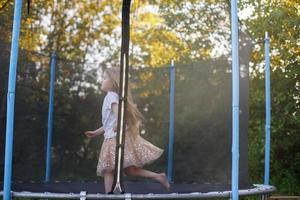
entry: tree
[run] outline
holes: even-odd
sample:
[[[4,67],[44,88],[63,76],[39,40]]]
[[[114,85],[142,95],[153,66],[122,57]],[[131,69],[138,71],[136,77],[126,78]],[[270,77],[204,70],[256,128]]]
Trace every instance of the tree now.
[[[263,170],[264,140],[264,77],[263,66],[264,62],[263,43],[264,32],[268,31],[270,36],[271,48],[271,100],[272,111],[271,132],[271,184],[275,185],[281,192],[293,195],[299,194],[300,184],[300,176],[299,165],[300,156],[299,151],[300,147],[299,122],[300,118],[299,95],[300,68],[299,67],[300,54],[299,47],[300,22],[299,11],[300,5],[298,1],[291,0],[285,1],[248,1],[240,7],[244,8],[252,7],[253,11],[251,16],[244,21],[253,38],[256,38],[257,44],[252,55],[252,79],[250,85],[251,90],[250,95],[251,108],[250,125],[250,166],[250,171],[253,175],[254,180],[262,180]]]

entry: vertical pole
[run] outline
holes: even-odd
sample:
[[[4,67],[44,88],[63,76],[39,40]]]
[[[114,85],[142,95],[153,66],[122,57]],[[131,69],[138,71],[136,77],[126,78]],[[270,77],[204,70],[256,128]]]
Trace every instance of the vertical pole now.
[[[232,44],[232,200],[239,200],[238,192],[239,170],[239,66],[238,43],[238,27],[237,4],[237,0],[231,0],[231,22]]]
[[[126,123],[127,98],[128,88],[129,61],[129,54],[130,32],[130,12],[131,0],[123,0],[122,5],[122,39],[121,48],[120,71],[120,80],[119,97],[118,118],[117,137],[116,152],[115,161],[114,180],[112,185],[112,189],[110,193],[125,193],[123,182],[123,165],[124,155],[125,141],[126,133],[125,135]]]
[[[270,66],[269,47],[269,39],[267,31],[265,34],[265,86],[266,106],[266,113],[265,132],[265,162],[264,179],[264,183],[265,185],[269,185],[269,181],[270,157],[270,139],[271,115],[270,88]]]
[[[261,194],[261,200],[268,200],[268,195],[267,194],[263,194],[262,196]]]
[[[51,65],[50,83],[49,94],[49,100],[48,119],[48,130],[47,141],[46,160],[46,167],[45,178],[45,182],[49,182],[50,181],[51,173],[51,155],[52,137],[53,117],[54,98],[55,86],[55,74],[56,60],[57,58],[54,52],[51,56],[50,67]]]
[[[22,0],[16,0],[15,3],[14,18],[13,25],[12,40],[10,58],[9,77],[9,81],[7,99],[7,115],[6,132],[5,155],[4,177],[3,196],[3,200],[11,200],[11,185],[12,165],[13,143],[14,121],[14,110],[15,96],[16,76],[18,56],[18,47],[20,28],[21,24],[22,4]]]
[[[172,59],[171,64],[169,69],[170,69],[170,76],[169,99],[169,139],[168,158],[168,178],[169,182],[173,182],[173,154],[174,136],[174,109],[175,83],[175,73],[174,62]]]

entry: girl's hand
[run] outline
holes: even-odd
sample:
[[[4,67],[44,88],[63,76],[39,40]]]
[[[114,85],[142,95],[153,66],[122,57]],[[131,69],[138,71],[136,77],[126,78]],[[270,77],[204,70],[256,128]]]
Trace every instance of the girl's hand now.
[[[86,131],[84,134],[89,137],[95,137],[97,135],[96,132],[92,131]]]
[[[113,131],[116,132],[117,130],[117,123],[114,123],[113,127]]]

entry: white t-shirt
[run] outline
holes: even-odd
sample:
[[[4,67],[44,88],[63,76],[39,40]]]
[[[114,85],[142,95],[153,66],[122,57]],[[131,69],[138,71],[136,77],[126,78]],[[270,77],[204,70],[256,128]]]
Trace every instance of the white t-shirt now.
[[[107,92],[106,96],[105,96],[102,108],[102,122],[104,130],[105,131],[104,134],[105,139],[115,137],[117,134],[118,133],[113,131],[113,126],[114,124],[117,120],[117,116],[113,113],[112,106],[113,103],[119,103],[119,97],[117,93],[112,91],[108,91],[110,92]]]

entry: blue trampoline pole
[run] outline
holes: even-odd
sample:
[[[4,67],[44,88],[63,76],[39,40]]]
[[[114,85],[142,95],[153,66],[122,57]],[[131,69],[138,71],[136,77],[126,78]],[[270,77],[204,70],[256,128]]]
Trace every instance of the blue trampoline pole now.
[[[265,139],[265,162],[264,179],[264,183],[265,185],[269,185],[269,177],[270,171],[269,173],[270,167],[270,141],[271,115],[271,111],[270,92],[270,66],[269,47],[269,39],[267,31],[265,34],[265,85],[266,105],[266,110]]]
[[[11,190],[11,185],[12,165],[13,143],[14,121],[14,108],[15,96],[16,76],[18,56],[18,49],[19,37],[21,22],[22,0],[15,0],[14,18],[13,25],[12,40],[10,58],[9,77],[9,81],[7,97],[7,113],[6,132],[5,155],[4,177],[3,194],[3,200],[10,200],[11,198],[10,194]]]
[[[168,158],[168,178],[169,182],[173,182],[173,154],[174,136],[174,106],[175,80],[175,73],[174,62],[172,59],[171,64],[169,70],[170,68],[170,86],[169,106],[169,139]]]
[[[46,165],[45,182],[49,182],[50,181],[51,173],[51,154],[52,138],[52,134],[53,118],[54,100],[55,79],[55,75],[56,59],[57,58],[54,52],[51,57],[51,61],[50,63],[51,67],[50,84],[49,106],[48,115],[48,129],[47,142],[46,161]]]
[[[239,198],[238,194],[239,172],[239,65],[238,42],[238,27],[237,4],[237,0],[231,0],[231,19],[232,51],[232,182],[232,200],[238,200]]]

